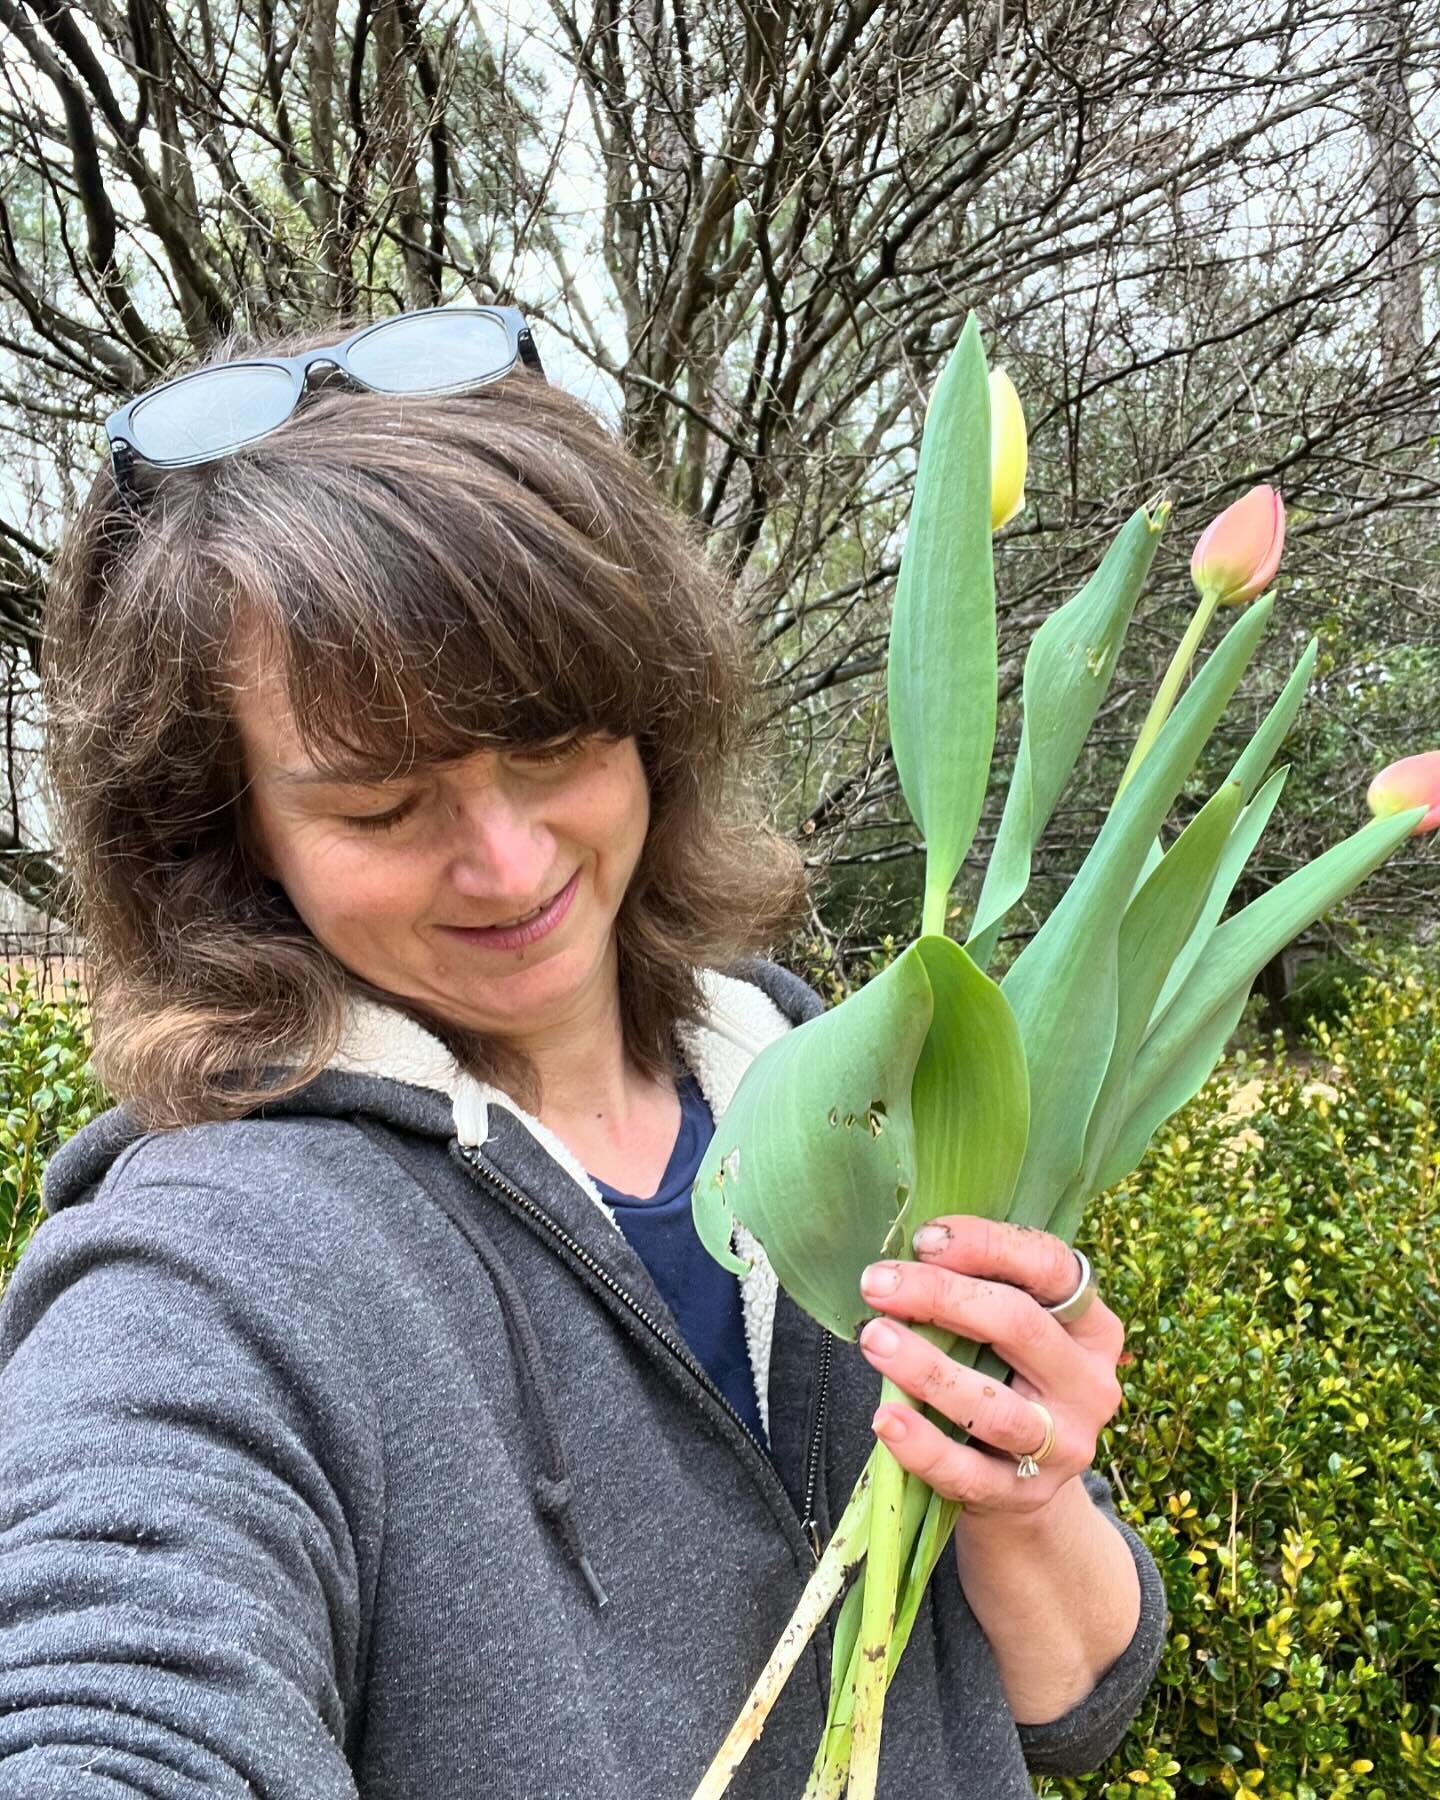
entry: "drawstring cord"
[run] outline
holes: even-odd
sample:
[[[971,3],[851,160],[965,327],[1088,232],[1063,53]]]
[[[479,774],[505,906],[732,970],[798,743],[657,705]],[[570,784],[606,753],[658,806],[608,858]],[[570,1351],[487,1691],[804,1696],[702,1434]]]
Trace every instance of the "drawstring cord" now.
[[[496,1293],[526,1403],[524,1414],[533,1434],[537,1428],[543,1441],[532,1480],[536,1507],[558,1533],[565,1549],[585,1580],[598,1609],[608,1604],[608,1597],[589,1561],[575,1508],[576,1493],[563,1450],[557,1405],[544,1365],[539,1339],[515,1277],[468,1209],[442,1190],[414,1145],[401,1134],[362,1114],[351,1114],[351,1120],[422,1187],[463,1234],[479,1258]]]

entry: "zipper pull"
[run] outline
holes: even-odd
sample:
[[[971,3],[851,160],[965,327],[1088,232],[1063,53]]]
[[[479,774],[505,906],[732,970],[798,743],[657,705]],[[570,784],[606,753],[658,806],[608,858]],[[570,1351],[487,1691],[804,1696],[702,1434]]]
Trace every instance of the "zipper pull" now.
[[[817,1563],[821,1560],[822,1552],[819,1529],[817,1520],[813,1518],[808,1518],[802,1522],[802,1530],[805,1534],[810,1544]]]

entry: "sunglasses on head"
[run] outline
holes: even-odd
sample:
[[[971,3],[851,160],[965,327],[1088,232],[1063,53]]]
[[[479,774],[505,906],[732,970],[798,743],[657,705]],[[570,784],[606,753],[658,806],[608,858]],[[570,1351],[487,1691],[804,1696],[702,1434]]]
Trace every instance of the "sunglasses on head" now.
[[[191,466],[220,458],[279,429],[308,395],[331,385],[394,394],[439,395],[468,391],[506,374],[519,363],[544,380],[544,371],[525,318],[518,308],[442,306],[403,313],[362,328],[342,340],[289,357],[249,357],[210,366],[161,383],[112,412],[105,422],[117,490],[127,505],[142,493],[136,466],[143,463],[159,470]]]

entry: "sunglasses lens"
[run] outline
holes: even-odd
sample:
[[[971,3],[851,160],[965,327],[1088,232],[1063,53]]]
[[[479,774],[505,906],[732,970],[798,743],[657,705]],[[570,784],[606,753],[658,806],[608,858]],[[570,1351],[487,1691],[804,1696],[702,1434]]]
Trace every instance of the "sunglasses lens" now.
[[[130,434],[136,450],[146,459],[157,464],[190,462],[215,456],[274,430],[290,413],[295,387],[287,371],[251,364],[201,371],[139,402],[132,414]]]
[[[499,320],[485,313],[461,312],[397,317],[378,326],[349,349],[347,360],[353,373],[370,388],[387,392],[438,392],[469,386],[504,373],[516,360],[509,333]]]

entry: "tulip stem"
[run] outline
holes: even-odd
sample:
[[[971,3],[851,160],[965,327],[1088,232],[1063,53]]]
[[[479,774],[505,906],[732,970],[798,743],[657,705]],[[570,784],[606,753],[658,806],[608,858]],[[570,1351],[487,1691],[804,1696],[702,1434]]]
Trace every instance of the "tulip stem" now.
[[[879,1444],[853,1490],[853,1494],[780,1639],[725,1740],[692,1796],[692,1800],[719,1800],[754,1742],[759,1738],[769,1714],[791,1672],[852,1571],[865,1556],[871,1507],[873,1471],[881,1457],[894,1462]]]
[[[900,1584],[887,1664],[886,1685],[894,1678],[896,1667],[910,1635],[924,1589],[940,1553],[935,1534],[951,1531],[959,1503],[940,1500],[921,1478],[912,1474],[905,1477],[900,1536]],[[843,1792],[850,1773],[854,1706],[860,1663],[858,1631],[847,1645],[842,1642],[843,1631],[836,1629],[837,1654],[828,1717],[803,1800],[830,1800]],[[866,1578],[862,1572],[846,1601],[846,1607],[862,1600]]]
[[[1148,712],[1143,726],[1116,791],[1118,799],[1158,737],[1174,705],[1202,639],[1219,602],[1219,590],[1202,591],[1200,602],[1174,655]]]
[[[853,1704],[848,1800],[875,1800],[885,1693],[888,1685],[889,1659],[901,1565],[905,1469],[883,1447],[872,1478],[872,1502],[860,1634],[855,1654],[858,1659]],[[915,1401],[887,1378],[882,1383],[881,1404],[895,1404],[915,1411]]]
[[[876,1751],[885,1693],[912,1627],[925,1584],[953,1525],[955,1502],[938,1509],[928,1484],[904,1471],[881,1441],[877,1441],[826,1547],[780,1639],[725,1740],[695,1791],[691,1800],[721,1800],[808,1643],[853,1572],[868,1558],[877,1485],[887,1472],[894,1483],[894,1512],[890,1522],[890,1622],[885,1636],[884,1681],[873,1701]],[[844,1793],[850,1771],[857,1678],[862,1665],[864,1592],[858,1609],[851,1601],[850,1633],[843,1622],[838,1626],[827,1721],[804,1800],[829,1800]],[[1003,1375],[1005,1366],[975,1343],[932,1325],[919,1325],[916,1332],[966,1366],[980,1358]],[[882,1401],[904,1404],[948,1430],[941,1416],[918,1406],[894,1384],[882,1382]],[[860,1610],[862,1629],[853,1631],[853,1611]],[[869,1587],[870,1562],[860,1587]]]

